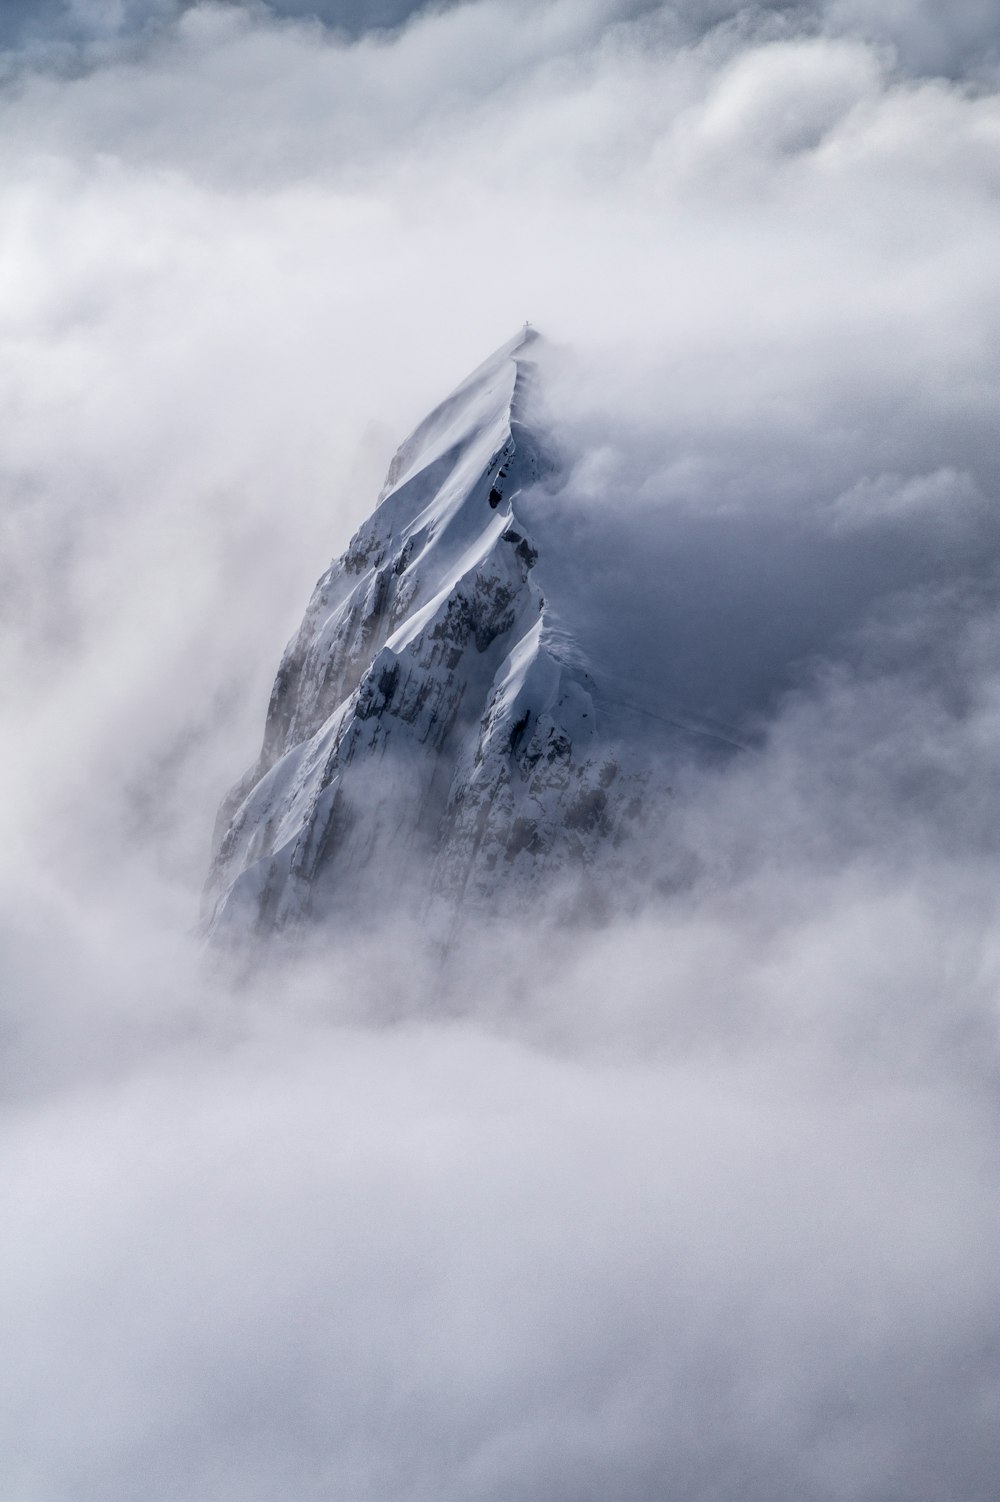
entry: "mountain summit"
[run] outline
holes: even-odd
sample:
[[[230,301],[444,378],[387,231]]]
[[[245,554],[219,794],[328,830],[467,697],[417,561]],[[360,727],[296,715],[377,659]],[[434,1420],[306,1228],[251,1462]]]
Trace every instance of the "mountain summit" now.
[[[522,908],[536,901],[541,883],[585,890],[639,815],[649,770],[623,764],[620,733],[575,643],[557,625],[546,595],[545,564],[521,519],[526,498],[559,487],[562,474],[538,415],[538,335],[526,325],[423,421],[396,454],[374,513],[317,583],[300,628],[283,655],[271,696],[260,758],[224,802],[208,892],[210,932],[233,940],[314,922],[363,921],[375,914]]]

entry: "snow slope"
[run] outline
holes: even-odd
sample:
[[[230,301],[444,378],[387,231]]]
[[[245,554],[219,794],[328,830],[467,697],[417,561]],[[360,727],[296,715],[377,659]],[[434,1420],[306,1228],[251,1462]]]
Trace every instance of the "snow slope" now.
[[[359,921],[394,910],[445,915],[494,904],[517,910],[535,901],[540,887],[558,885],[574,898],[600,890],[600,876],[639,818],[654,765],[628,753],[631,733],[597,688],[577,645],[553,624],[558,618],[546,601],[544,563],[520,519],[524,498],[560,482],[560,470],[538,418],[537,365],[540,337],[527,326],[444,401],[399,448],[374,513],[318,582],[301,626],[285,652],[272,691],[261,756],[224,803],[209,890],[209,930],[233,940],[315,921]]]

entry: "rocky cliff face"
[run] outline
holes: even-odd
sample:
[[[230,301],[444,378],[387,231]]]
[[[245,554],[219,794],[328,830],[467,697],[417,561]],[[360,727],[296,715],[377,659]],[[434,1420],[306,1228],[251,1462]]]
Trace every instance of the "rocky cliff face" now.
[[[533,903],[542,885],[584,890],[625,841],[640,812],[649,770],[627,765],[587,667],[571,642],[550,627],[543,562],[519,517],[522,497],[554,481],[559,471],[535,420],[537,336],[527,328],[471,376],[402,444],[375,511],[317,584],[300,629],[285,651],[271,695],[261,756],[224,803],[208,894],[210,931],[232,940],[311,922],[356,922],[392,911],[446,915],[496,905],[513,911]]]

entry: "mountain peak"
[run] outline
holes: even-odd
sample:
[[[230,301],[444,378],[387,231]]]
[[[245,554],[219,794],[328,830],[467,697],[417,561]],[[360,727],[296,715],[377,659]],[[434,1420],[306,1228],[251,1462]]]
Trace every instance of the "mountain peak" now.
[[[428,891],[446,908],[491,901],[502,891],[525,900],[543,877],[593,864],[598,848],[634,817],[638,786],[601,739],[585,662],[548,623],[545,597],[536,575],[539,552],[519,517],[520,499],[554,470],[537,418],[535,363],[541,336],[527,325],[456,388],[398,449],[374,513],[318,582],[299,630],[285,651],[272,692],[260,758],[223,805],[209,895],[211,930],[233,938],[321,921],[357,921],[389,907],[426,908]]]
[[[510,440],[512,425],[531,426],[537,401],[536,361],[543,343],[540,333],[527,326],[494,352],[424,419],[399,448],[390,465],[378,503],[382,504],[406,486],[416,474],[426,474],[433,466],[445,466],[450,458],[462,453],[471,466],[483,460],[485,469]]]

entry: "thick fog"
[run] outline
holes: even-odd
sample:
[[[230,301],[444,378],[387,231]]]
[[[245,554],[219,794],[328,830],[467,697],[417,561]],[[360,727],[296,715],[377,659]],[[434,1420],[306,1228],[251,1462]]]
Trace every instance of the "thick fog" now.
[[[268,1502],[277,1497],[393,1502],[802,1502],[993,1502],[1000,1489],[1000,1061],[998,1057],[1000,762],[997,402],[1000,395],[1000,15],[992,2],[773,5],[492,0],[446,6],[53,2],[5,7],[0,29],[1,744],[0,1155],[3,1492],[18,1502]],[[528,318],[546,334],[545,393],[564,476],[528,502],[534,540],[568,583],[566,621],[603,675],[657,711],[722,722],[746,749],[721,765],[690,766],[644,821],[645,892],[589,928],[471,924],[448,960],[393,914],[369,935],[327,934],[294,961],[237,968],[205,953],[195,927],[218,802],[257,753],[274,668],[318,574],[371,509],[394,447],[431,406]]]

